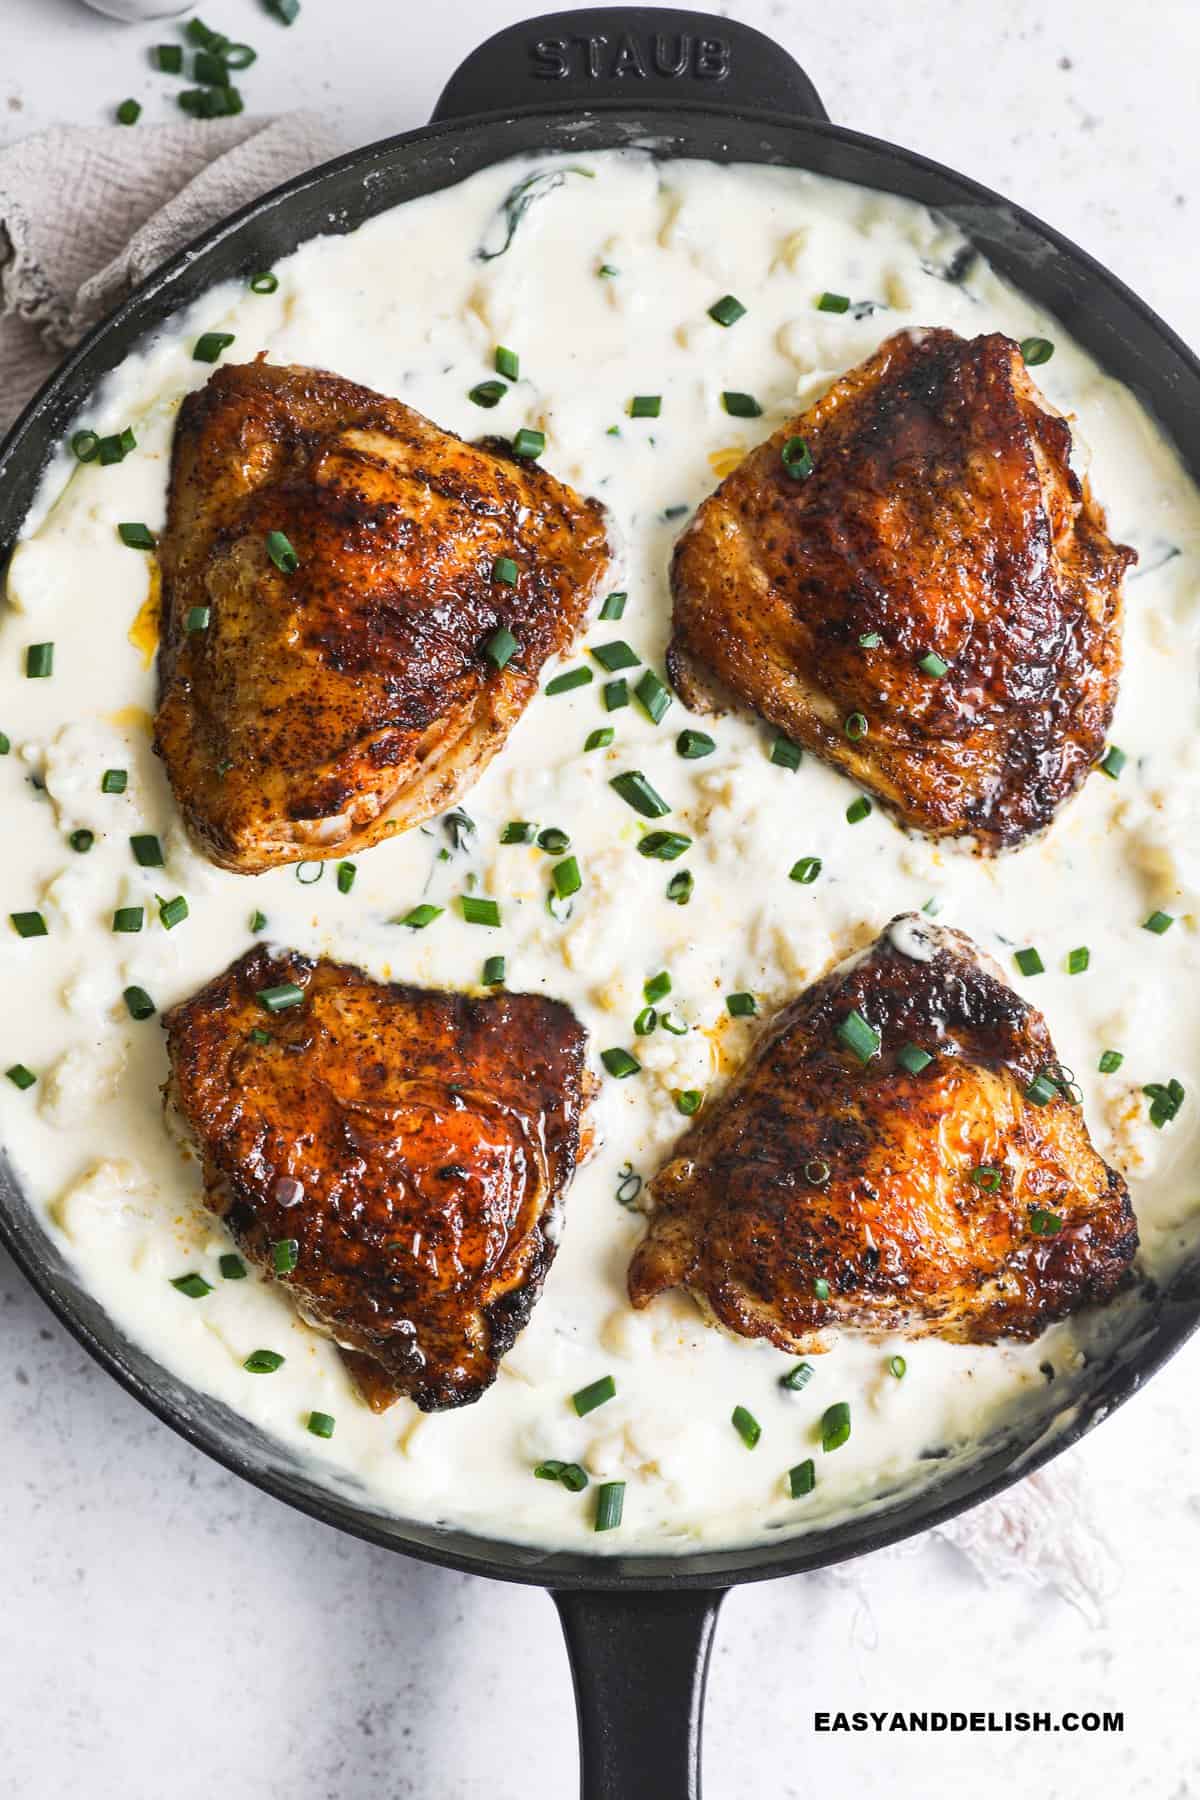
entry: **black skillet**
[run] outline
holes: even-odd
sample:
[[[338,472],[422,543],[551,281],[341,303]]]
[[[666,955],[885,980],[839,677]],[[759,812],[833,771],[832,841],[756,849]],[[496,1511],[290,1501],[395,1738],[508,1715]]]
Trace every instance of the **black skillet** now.
[[[17,536],[47,457],[99,379],[152,330],[216,282],[265,268],[317,234],[345,232],[388,207],[439,188],[511,155],[651,143],[657,154],[794,166],[916,199],[952,219],[995,267],[1043,305],[1158,417],[1200,482],[1200,365],[1170,329],[1118,280],[1062,237],[992,192],[912,153],[831,125],[808,77],[768,38],[731,20],[681,11],[613,7],[552,15],[504,30],[468,57],[442,94],[431,126],[352,153],[288,184],[211,231],[152,277],[78,349],[32,403],[0,451],[0,545]],[[390,1516],[346,1485],[327,1487],[281,1444],[155,1364],[84,1289],[0,1162],[0,1236],[37,1290],[87,1350],[151,1411],[225,1466],[310,1515],[373,1542],[458,1570],[549,1587],[560,1609],[579,1701],[584,1800],[682,1800],[699,1794],[701,1708],[708,1655],[719,1601],[732,1584],[815,1569],[903,1539],[995,1494],[1073,1442],[1140,1386],[1200,1323],[1200,1285],[1195,1268],[1123,1309],[1105,1350],[1048,1388],[1045,1411],[988,1440],[968,1460],[930,1461],[931,1480],[838,1524],[752,1548],[669,1556],[551,1553]]]

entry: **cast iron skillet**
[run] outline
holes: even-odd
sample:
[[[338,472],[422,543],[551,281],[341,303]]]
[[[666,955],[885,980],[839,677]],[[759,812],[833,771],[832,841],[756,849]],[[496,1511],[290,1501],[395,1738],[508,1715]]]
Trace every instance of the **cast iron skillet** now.
[[[731,20],[680,11],[615,7],[552,15],[504,30],[472,54],[450,80],[429,127],[347,155],[282,187],[213,230],[151,278],[82,345],[34,400],[0,451],[0,545],[16,536],[49,453],[95,385],[146,334],[217,281],[259,271],[317,234],[345,232],[392,205],[443,187],[510,155],[652,142],[659,155],[791,165],[917,199],[954,220],[992,264],[1045,306],[1156,414],[1200,481],[1200,364],[1163,322],[1107,271],[1052,230],[989,191],[919,156],[830,124],[808,77],[769,39]],[[670,1557],[550,1553],[390,1516],[350,1485],[322,1486],[307,1466],[256,1427],[158,1366],[110,1320],[45,1233],[0,1161],[0,1235],[33,1285],[87,1350],[151,1411],[226,1467],[316,1518],[376,1543],[455,1569],[549,1587],[563,1617],[579,1703],[584,1800],[691,1800],[699,1795],[699,1738],[704,1681],[716,1610],[729,1585],[822,1567],[904,1539],[994,1494],[1080,1437],[1154,1372],[1200,1323],[1200,1282],[1194,1267],[1124,1310],[1114,1339],[1077,1374],[1058,1376],[1044,1414],[981,1444],[974,1458],[946,1464],[940,1478],[839,1524],[764,1546]]]

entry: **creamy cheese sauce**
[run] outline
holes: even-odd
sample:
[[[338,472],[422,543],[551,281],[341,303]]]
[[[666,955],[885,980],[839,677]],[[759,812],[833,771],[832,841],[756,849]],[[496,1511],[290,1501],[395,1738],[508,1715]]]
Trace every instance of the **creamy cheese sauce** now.
[[[842,1336],[799,1394],[778,1385],[797,1358],[710,1329],[682,1294],[633,1313],[623,1283],[642,1216],[618,1200],[659,1166],[686,1125],[674,1095],[698,1088],[710,1104],[769,1013],[904,911],[925,905],[970,934],[1047,1015],[1063,1061],[1075,1070],[1096,1146],[1130,1178],[1148,1272],[1161,1276],[1195,1233],[1200,1013],[1193,911],[1200,868],[1200,753],[1197,748],[1197,494],[1154,422],[1041,312],[978,262],[960,286],[943,277],[962,240],[915,205],[794,171],[657,161],[639,152],[500,166],[288,258],[270,297],[223,285],[161,331],[110,378],[79,425],[138,437],[127,460],[105,468],[58,454],[11,564],[0,632],[0,801],[6,826],[0,937],[0,1069],[21,1062],[38,1076],[25,1092],[0,1079],[0,1135],[27,1190],[107,1308],[161,1361],[395,1511],[539,1543],[616,1550],[726,1545],[828,1521],[956,1458],[1046,1393],[1046,1367],[1069,1372],[1089,1324],[1057,1326],[1034,1345],[984,1348]],[[547,467],[609,506],[620,557],[607,586],[629,594],[622,620],[591,623],[566,667],[589,663],[583,646],[623,638],[660,674],[669,621],[668,558],[682,519],[750,447],[901,326],[1048,336],[1057,352],[1036,378],[1074,425],[1115,536],[1142,557],[1127,586],[1126,666],[1112,738],[1130,758],[1118,781],[1096,773],[1043,840],[997,862],[909,837],[879,812],[847,824],[854,787],[807,756],[796,773],[769,761],[770,730],[748,716],[692,720],[677,700],[657,727],[636,704],[605,713],[602,682],[537,700],[464,804],[475,829],[464,836],[435,823],[361,855],[352,893],[339,893],[332,864],[247,878],[216,871],[189,845],[152,746],[154,559],[118,540],[120,520],[163,528],[171,435],[180,398],[210,373],[190,352],[202,330],[236,334],[226,357],[315,364],[398,397],[461,435],[543,429]],[[256,910],[271,941],[356,962],[377,976],[467,988],[489,955],[505,955],[509,987],[557,995],[577,1011],[594,1049],[633,1049],[642,1072],[600,1082],[597,1152],[569,1192],[557,1261],[530,1323],[478,1405],[426,1418],[405,1402],[376,1417],[357,1400],[333,1347],[298,1321],[286,1296],[264,1279],[222,1280],[223,1229],[203,1212],[199,1171],[161,1111],[166,1059],[158,1021],[133,1022],[121,992],[144,986],[160,1010],[187,996],[247,948]],[[608,781],[640,768],[674,807],[667,824],[695,840],[681,863],[637,855],[638,822]],[[515,818],[566,830],[584,878],[569,919],[547,913],[551,856],[497,840]],[[634,1035],[645,980],[664,969],[680,1034]],[[519,352],[522,371],[493,412],[480,412],[467,390],[491,375],[497,343]],[[1178,1118],[1155,1130],[1141,1085],[1175,1076],[1189,1092]],[[627,1481],[622,1529],[594,1534],[595,1482]],[[593,1486],[580,1496],[531,1475],[543,1457],[583,1463]],[[500,929],[467,925],[450,902],[472,888],[500,901]],[[852,1438],[833,1454],[820,1452],[820,1415],[840,1400],[851,1403]],[[506,249],[505,195],[537,168],[563,177],[538,183]],[[617,1398],[580,1420],[570,1395],[609,1373]],[[716,737],[714,756],[683,761],[674,738],[690,722]],[[141,831],[161,836],[166,868],[140,870],[128,842]],[[24,678],[27,645],[54,642],[53,676]],[[784,1472],[813,1455],[815,1492],[790,1499]],[[423,932],[391,922],[422,900],[447,909]],[[737,1404],[761,1421],[761,1442],[748,1451],[729,1421]],[[6,915],[42,910],[49,936],[20,939]],[[164,930],[154,895],[187,897],[188,918]],[[762,418],[729,417],[722,390],[756,395]],[[140,936],[110,930],[114,908],[145,906]],[[729,291],[748,308],[730,329],[706,314]],[[825,289],[875,305],[836,315],[814,305]],[[666,898],[668,879],[686,867],[696,883],[686,907]],[[287,1357],[269,1377],[241,1366],[261,1346]],[[726,995],[755,994],[758,1020],[730,1018]],[[170,1281],[194,1269],[213,1291],[189,1300]],[[1013,950],[1035,945],[1046,973],[1021,976]],[[659,417],[629,417],[634,394],[662,395]],[[337,1418],[331,1441],[306,1433],[312,1408]],[[811,886],[788,878],[803,856],[823,862]],[[1156,907],[1176,920],[1163,936],[1141,926]],[[100,791],[108,768],[129,771],[123,794]],[[612,725],[613,745],[584,752],[590,731]],[[1087,972],[1066,973],[1068,951],[1089,946]],[[96,833],[88,854],[68,847],[80,827]],[[1124,1052],[1118,1072],[1097,1072],[1108,1048]]]

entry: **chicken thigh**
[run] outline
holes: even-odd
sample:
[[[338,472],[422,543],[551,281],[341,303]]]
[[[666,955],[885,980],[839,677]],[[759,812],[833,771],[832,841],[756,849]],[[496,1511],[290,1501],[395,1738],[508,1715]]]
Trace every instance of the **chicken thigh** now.
[[[334,1337],[366,1401],[380,1411],[404,1394],[428,1411],[466,1404],[483,1394],[531,1313],[555,1254],[564,1195],[580,1154],[581,1118],[590,1093],[584,1032],[566,1005],[534,995],[500,993],[483,999],[375,981],[356,968],[258,947],[166,1016],[171,1097],[199,1145],[208,1202],[253,1262],[287,1287],[304,1319]]]
[[[1024,1003],[965,936],[909,915],[895,920],[866,955],[841,966],[796,998],[768,1028],[731,1090],[694,1124],[650,1186],[650,1226],[631,1262],[628,1291],[636,1308],[673,1286],[684,1286],[729,1330],[799,1352],[821,1351],[830,1326],[988,1344],[1004,1337],[1032,1339],[1057,1318],[1110,1296],[1132,1261],[1139,1240],[1125,1182],[1096,1153],[1043,1017]]]
[[[902,331],[744,459],[702,506],[677,545],[673,566],[674,622],[668,664],[675,686],[694,707],[733,697],[746,702],[788,736],[841,769],[910,826],[933,836],[971,836],[982,852],[1003,851],[1045,828],[1103,753],[1119,677],[1123,573],[1135,554],[1107,537],[1104,511],[1070,467],[1071,429],[1035,388],[1016,343],[997,333],[966,341],[949,330]]]
[[[448,807],[485,768],[535,693],[543,664],[571,643],[609,562],[603,511],[498,440],[478,446],[464,442],[400,403],[322,371],[258,363],[224,366],[182,404],[175,435],[167,525],[160,544],[164,609],[156,745],[191,833],[214,862],[241,873],[358,850]]]

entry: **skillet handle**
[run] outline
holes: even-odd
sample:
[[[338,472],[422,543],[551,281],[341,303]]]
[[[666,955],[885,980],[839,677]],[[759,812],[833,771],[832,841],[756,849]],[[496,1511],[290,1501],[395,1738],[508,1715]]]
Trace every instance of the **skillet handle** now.
[[[579,1720],[582,1800],[700,1800],[700,1760],[703,1705],[714,1628],[725,1590],[684,1589],[641,1592],[587,1590],[554,1592],[572,1666]]]
[[[765,109],[801,118],[825,120],[829,117],[810,79],[788,53],[764,34],[732,18],[669,8],[612,5],[549,14],[504,28],[470,53],[450,78],[432,115],[435,122],[498,109],[510,114],[564,100],[588,107],[617,102],[628,108],[666,100],[711,106]]]

